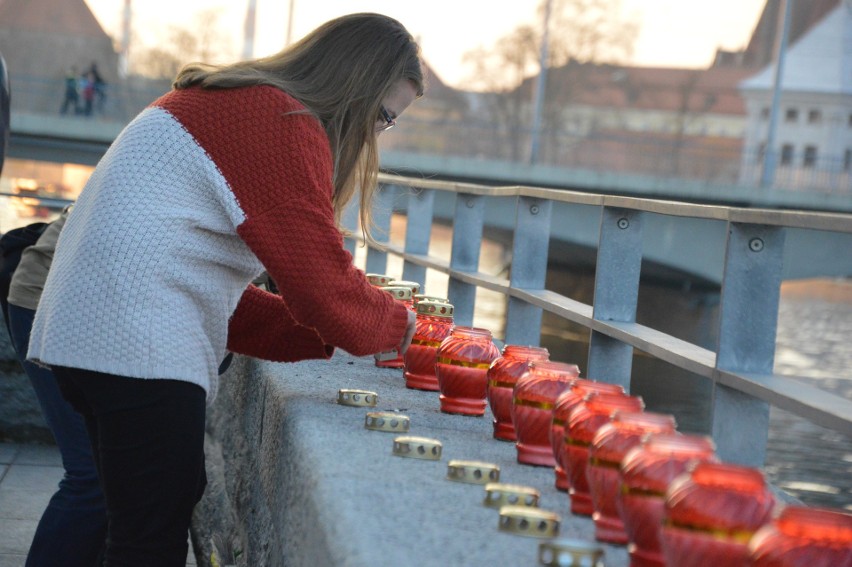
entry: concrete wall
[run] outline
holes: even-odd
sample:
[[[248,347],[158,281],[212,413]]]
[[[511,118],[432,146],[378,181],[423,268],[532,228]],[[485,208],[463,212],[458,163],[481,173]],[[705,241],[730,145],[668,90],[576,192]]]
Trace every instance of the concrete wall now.
[[[490,411],[482,418],[441,414],[437,393],[405,389],[401,370],[375,368],[372,358],[355,358],[340,352],[332,360],[280,365],[237,357],[231,369],[222,377],[219,394],[208,414],[208,489],[193,521],[193,538],[200,564],[209,556],[211,538],[230,539],[243,552],[236,564],[253,566],[322,566],[415,565],[419,567],[458,565],[535,565],[539,540],[499,532],[497,511],[483,506],[484,487],[445,480],[449,459],[479,460],[500,465],[502,482],[532,486],[541,491],[541,507],[562,515],[561,536],[593,541],[592,519],[573,517],[568,511],[568,495],[555,491],[553,469],[518,465],[514,444],[493,440]],[[393,434],[366,430],[363,422],[368,409],[342,406],[336,403],[339,388],[369,389],[379,394],[378,411],[398,410],[411,418],[411,435],[440,439],[444,452],[441,461],[425,461],[392,456]],[[608,567],[626,566],[628,562],[625,548],[605,547]]]

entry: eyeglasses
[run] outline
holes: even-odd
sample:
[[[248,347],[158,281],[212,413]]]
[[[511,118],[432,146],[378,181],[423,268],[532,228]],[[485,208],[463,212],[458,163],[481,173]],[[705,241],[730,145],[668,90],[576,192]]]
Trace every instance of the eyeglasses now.
[[[379,126],[377,126],[376,131],[378,132],[385,131],[392,128],[396,125],[395,119],[391,116],[387,109],[381,104],[379,110],[380,114],[378,122],[384,122]]]

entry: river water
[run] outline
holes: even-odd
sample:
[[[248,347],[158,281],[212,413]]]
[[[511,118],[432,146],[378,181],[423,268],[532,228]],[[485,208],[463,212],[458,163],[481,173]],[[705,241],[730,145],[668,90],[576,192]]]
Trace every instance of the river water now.
[[[803,282],[785,282],[782,286],[777,335],[775,373],[800,377],[815,386],[852,400],[852,280],[810,280]],[[765,472],[769,481],[806,504],[852,510],[852,438],[831,430],[817,426],[786,411],[771,408]],[[701,429],[700,418],[693,424],[680,416],[696,413],[690,404],[698,406],[694,390],[676,398],[681,398],[673,405],[653,405],[655,398],[673,397],[672,383],[655,386],[642,382],[642,394],[651,410],[674,412],[683,431]],[[474,325],[492,330],[497,337],[503,337],[505,299],[501,294],[478,289]],[[509,253],[503,245],[485,240],[481,251],[480,271],[505,277]],[[575,360],[556,354],[553,339],[587,348],[587,340],[569,326],[559,332],[549,328],[552,359],[580,363],[580,356]],[[449,259],[452,229],[435,225],[429,250],[431,255]],[[423,291],[431,295],[446,297],[447,276],[429,269]],[[404,219],[395,215],[391,230],[391,241],[401,246],[404,235]],[[403,267],[400,259],[389,256],[387,273],[401,278]],[[641,356],[634,359],[634,374],[644,372]],[[364,250],[356,251],[356,265],[364,266]]]

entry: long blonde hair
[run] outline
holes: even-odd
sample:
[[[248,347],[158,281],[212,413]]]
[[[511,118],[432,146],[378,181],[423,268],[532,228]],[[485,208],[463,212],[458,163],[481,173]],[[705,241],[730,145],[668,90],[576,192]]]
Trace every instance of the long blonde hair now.
[[[272,56],[221,66],[193,63],[183,67],[172,84],[176,90],[198,85],[204,88],[230,88],[264,84],[277,87],[295,98],[320,120],[328,136],[334,162],[333,203],[338,226],[344,209],[359,188],[361,227],[365,237],[370,240],[372,198],[375,192],[379,162],[375,128],[382,101],[400,79],[408,79],[415,88],[418,97],[423,95],[424,86],[419,47],[409,32],[397,21],[384,15],[358,12],[328,21],[291,46]]]

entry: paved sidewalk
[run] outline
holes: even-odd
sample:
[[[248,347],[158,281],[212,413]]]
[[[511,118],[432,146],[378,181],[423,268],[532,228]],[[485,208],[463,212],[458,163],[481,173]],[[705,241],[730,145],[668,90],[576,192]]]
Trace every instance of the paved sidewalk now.
[[[54,446],[0,443],[0,567],[23,567],[30,544],[40,517],[48,502],[55,491],[63,473],[58,449]],[[195,559],[190,548],[187,565],[195,565]]]

